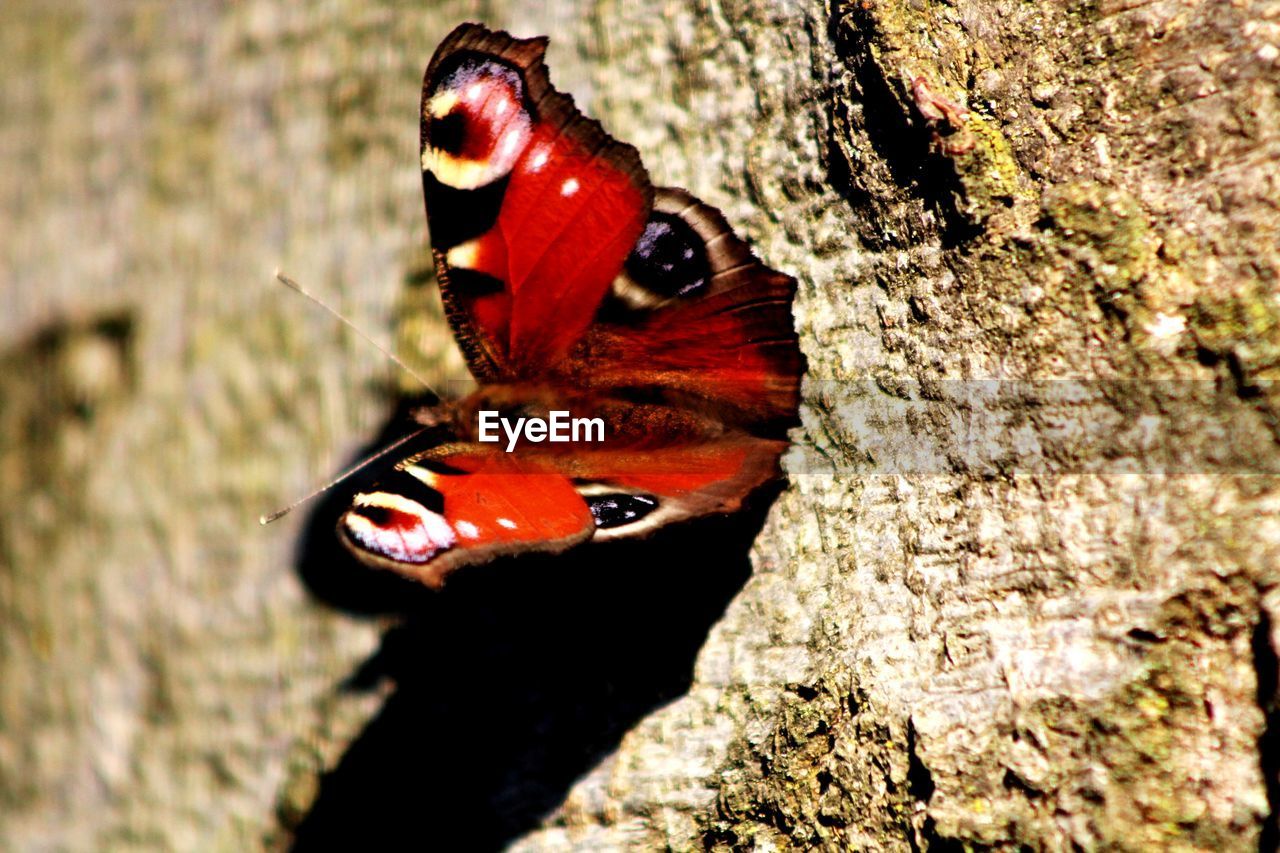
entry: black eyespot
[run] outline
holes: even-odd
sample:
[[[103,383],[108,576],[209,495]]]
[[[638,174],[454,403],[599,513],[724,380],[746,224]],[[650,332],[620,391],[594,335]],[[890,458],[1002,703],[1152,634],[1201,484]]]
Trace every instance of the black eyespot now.
[[[695,293],[707,285],[711,272],[703,241],[686,222],[675,215],[654,211],[626,262],[626,271],[635,283],[662,297],[685,296]]]
[[[376,505],[365,505],[363,506],[352,506],[351,511],[355,514],[361,516],[377,527],[383,527],[391,520],[391,512],[388,508]]]
[[[458,110],[438,118],[431,118],[428,124],[428,141],[433,148],[457,156],[462,150],[465,139],[466,119],[463,113]]]
[[[620,493],[584,496],[594,517],[597,528],[606,529],[630,523],[644,517],[658,507],[658,500],[651,496]]]

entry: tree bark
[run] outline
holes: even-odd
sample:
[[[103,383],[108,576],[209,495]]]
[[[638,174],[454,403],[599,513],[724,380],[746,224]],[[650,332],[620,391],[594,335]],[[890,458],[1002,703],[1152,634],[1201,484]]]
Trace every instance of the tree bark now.
[[[732,2],[461,3],[17,3],[0,5],[3,296],[0,419],[0,846],[204,848],[400,838],[524,849],[804,847],[903,850],[934,846],[1271,849],[1280,838],[1279,674],[1280,400],[1271,382],[1280,366],[1280,6],[1273,2]],[[416,113],[421,71],[440,37],[467,18],[551,38],[552,82],[640,151],[656,183],[684,186],[722,210],[764,259],[800,280],[795,313],[810,371],[788,481],[745,557],[760,518],[708,524],[649,543],[469,570],[434,596],[344,564],[328,527],[340,495],[263,530],[256,519],[337,470],[382,428],[399,380],[363,343],[270,281],[279,266],[371,331],[394,327],[399,348],[439,384],[464,374],[434,298],[418,185]]]

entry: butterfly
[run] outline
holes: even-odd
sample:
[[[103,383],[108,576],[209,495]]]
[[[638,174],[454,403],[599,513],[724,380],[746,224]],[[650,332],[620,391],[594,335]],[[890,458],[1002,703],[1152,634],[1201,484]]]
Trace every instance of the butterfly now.
[[[428,446],[408,454],[368,490],[357,494],[338,522],[338,537],[358,559],[438,587],[452,570],[511,554],[562,551],[580,543],[644,535],[671,522],[736,511],[750,494],[779,476],[787,429],[796,423],[803,360],[792,324],[793,279],[760,263],[717,211],[679,188],[654,188],[635,148],[614,139],[551,86],[544,60],[547,38],[521,39],[465,23],[444,38],[426,69],[422,93],[420,150],[427,219],[445,314],[479,389],[460,400],[439,402],[414,414],[432,436]],[[493,441],[488,420],[545,425]],[[604,429],[563,430],[565,441],[552,441],[557,413]]]

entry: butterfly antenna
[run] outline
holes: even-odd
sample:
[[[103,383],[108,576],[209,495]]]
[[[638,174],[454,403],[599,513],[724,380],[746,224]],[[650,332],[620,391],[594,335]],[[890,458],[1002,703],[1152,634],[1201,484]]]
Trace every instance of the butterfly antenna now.
[[[439,393],[419,374],[393,353],[384,347],[368,335],[351,321],[319,298],[307,290],[297,282],[277,270],[275,275],[280,282],[309,300],[323,309],[349,328],[383,354],[392,362],[422,385],[429,392],[439,398]]]
[[[287,506],[274,512],[260,516],[259,521],[264,526],[281,518],[303,503],[310,500],[342,482],[372,463],[384,457],[425,432],[432,427],[428,425],[420,428],[361,460],[340,473],[328,482]]]

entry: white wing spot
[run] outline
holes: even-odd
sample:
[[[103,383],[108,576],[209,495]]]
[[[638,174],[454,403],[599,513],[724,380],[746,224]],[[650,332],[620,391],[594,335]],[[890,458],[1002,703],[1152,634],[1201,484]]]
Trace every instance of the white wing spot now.
[[[529,167],[529,171],[538,171],[548,162],[549,156],[545,149],[540,149],[531,160]]]
[[[428,104],[428,112],[433,116],[437,118],[442,118],[452,111],[453,107],[458,103],[458,97],[456,93],[452,91],[444,91],[434,96]]]
[[[580,187],[579,181],[575,178],[569,178],[562,183],[561,192],[562,196],[568,197],[577,192]]]
[[[478,260],[480,252],[479,240],[471,240],[452,247],[446,252],[446,261],[450,266],[465,269],[475,269],[478,265]],[[429,485],[434,485],[434,481],[423,480]],[[413,476],[418,476],[415,472]]]
[[[517,524],[509,518],[502,517],[497,519],[496,520],[499,525],[508,529],[517,529]]]
[[[479,99],[483,92],[483,87],[481,83],[477,82],[471,84],[467,89],[465,95],[466,99],[473,102]]]
[[[470,539],[476,539],[479,534],[478,528],[473,523],[464,520],[460,520],[453,525],[457,531],[462,537]]]
[[[517,128],[509,131],[503,136],[502,144],[502,157],[510,157],[515,153],[522,141],[523,134],[521,128]]]

